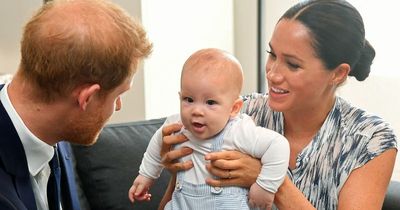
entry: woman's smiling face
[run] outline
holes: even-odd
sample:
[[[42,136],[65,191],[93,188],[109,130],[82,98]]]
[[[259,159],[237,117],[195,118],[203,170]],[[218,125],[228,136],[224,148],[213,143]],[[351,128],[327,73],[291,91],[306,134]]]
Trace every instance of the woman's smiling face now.
[[[268,84],[269,100],[269,105],[273,110],[282,112],[289,111],[303,111],[317,108],[321,105],[331,102],[334,96],[334,88],[331,81],[334,75],[334,71],[330,71],[326,69],[321,59],[316,56],[316,53],[312,45],[312,38],[307,28],[300,22],[296,20],[281,19],[277,24],[269,44],[270,48],[269,55],[266,66],[266,72]]]

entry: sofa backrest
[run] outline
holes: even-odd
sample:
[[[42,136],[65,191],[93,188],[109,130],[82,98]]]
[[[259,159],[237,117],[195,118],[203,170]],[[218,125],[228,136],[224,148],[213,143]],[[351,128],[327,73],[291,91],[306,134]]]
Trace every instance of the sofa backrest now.
[[[82,198],[82,204],[84,209],[88,209],[99,210],[107,210],[116,209],[120,210],[145,209],[157,209],[159,203],[166,189],[169,179],[169,174],[165,169],[160,177],[154,184],[150,191],[152,197],[150,202],[136,202],[133,206],[128,199],[128,191],[134,179],[138,174],[139,167],[144,153],[147,147],[149,141],[154,133],[163,123],[166,118],[158,119],[109,125],[103,129],[96,143],[91,146],[72,145],[75,157],[77,172],[84,196]]]

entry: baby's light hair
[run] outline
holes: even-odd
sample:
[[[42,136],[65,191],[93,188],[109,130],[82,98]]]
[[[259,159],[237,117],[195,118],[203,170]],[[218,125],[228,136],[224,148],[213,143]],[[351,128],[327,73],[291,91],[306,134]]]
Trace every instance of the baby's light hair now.
[[[205,48],[197,51],[190,56],[186,61],[183,67],[181,74],[181,80],[184,74],[190,71],[202,71],[205,73],[213,73],[217,75],[223,75],[224,77],[228,77],[229,81],[233,84],[231,86],[235,88],[234,91],[238,98],[240,96],[243,83],[243,72],[242,67],[239,61],[231,54],[223,50],[215,48]]]

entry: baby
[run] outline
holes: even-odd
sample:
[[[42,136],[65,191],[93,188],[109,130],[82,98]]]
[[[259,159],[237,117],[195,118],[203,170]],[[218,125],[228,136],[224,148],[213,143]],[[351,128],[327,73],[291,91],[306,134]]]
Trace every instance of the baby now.
[[[274,199],[274,194],[283,181],[287,171],[289,155],[289,146],[287,140],[281,135],[273,131],[255,125],[251,117],[240,113],[243,102],[240,96],[243,80],[242,67],[236,58],[227,52],[217,49],[212,48],[200,50],[191,55],[185,63],[181,75],[180,108],[180,115],[174,115],[167,118],[165,124],[180,122],[184,125],[181,131],[189,140],[175,147],[189,147],[193,149],[192,155],[184,157],[181,161],[192,160],[194,167],[188,170],[177,173],[176,187],[171,200],[164,209],[188,209],[192,210],[217,209],[248,209],[255,208],[270,209]],[[206,184],[205,179],[211,176],[205,167],[206,163],[204,156],[208,153],[222,150],[237,150],[261,159],[262,169],[255,183],[249,189],[238,187],[213,187]],[[162,140],[161,127],[151,139],[141,164],[139,173],[129,191],[129,197],[131,201],[138,200],[151,200],[148,191],[154,180],[158,178],[163,168],[160,155]]]

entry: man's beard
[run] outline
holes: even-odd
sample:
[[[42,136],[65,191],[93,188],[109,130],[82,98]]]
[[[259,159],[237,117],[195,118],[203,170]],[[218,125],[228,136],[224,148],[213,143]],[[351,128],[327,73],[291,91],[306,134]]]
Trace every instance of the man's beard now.
[[[85,116],[81,116],[73,122],[70,122],[67,128],[64,140],[74,144],[87,145],[91,145],[95,143],[103,127],[107,121],[102,115],[102,108],[95,113],[90,114],[90,113],[85,114]]]

